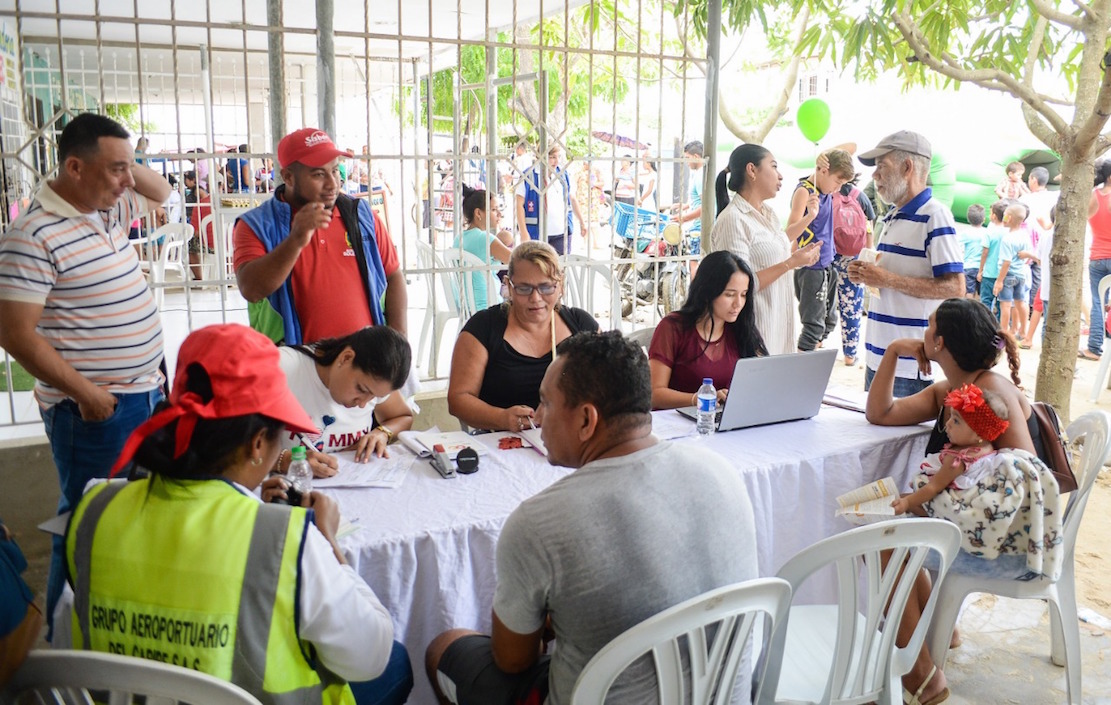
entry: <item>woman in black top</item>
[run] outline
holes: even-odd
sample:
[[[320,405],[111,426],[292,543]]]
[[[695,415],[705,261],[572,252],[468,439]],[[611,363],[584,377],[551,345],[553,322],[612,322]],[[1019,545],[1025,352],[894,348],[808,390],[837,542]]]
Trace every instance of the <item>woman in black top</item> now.
[[[518,431],[530,427],[539,399],[539,385],[552,358],[553,345],[581,331],[596,331],[600,327],[587,311],[561,306],[563,275],[556,252],[549,244],[529,240],[513,249],[508,268],[509,302],[477,313],[469,319],[457,339],[453,354],[448,391],[449,412],[471,428]]]

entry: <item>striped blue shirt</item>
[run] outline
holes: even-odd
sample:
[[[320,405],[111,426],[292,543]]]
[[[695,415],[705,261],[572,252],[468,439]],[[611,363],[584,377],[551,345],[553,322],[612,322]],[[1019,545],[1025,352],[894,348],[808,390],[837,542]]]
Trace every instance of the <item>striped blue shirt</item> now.
[[[933,198],[931,189],[926,188],[901,208],[890,211],[884,219],[886,224],[877,247],[879,254],[877,266],[903,276],[920,278],[937,277],[952,273],[963,273],[963,248],[956,232],[955,221],[949,208]],[[881,289],[878,299],[873,299],[869,310],[865,338],[868,368],[876,370],[888,344],[899,338],[922,338],[930,316],[940,303],[941,299],[921,299],[890,289]],[[896,370],[897,377],[916,379],[918,375],[917,362],[912,358],[900,358]]]

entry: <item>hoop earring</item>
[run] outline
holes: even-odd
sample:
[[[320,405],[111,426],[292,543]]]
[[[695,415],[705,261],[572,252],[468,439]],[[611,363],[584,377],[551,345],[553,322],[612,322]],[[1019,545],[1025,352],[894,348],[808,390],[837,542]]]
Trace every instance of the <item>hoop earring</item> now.
[[[261,465],[263,461],[261,457],[255,457],[250,461],[252,465],[256,466]]]

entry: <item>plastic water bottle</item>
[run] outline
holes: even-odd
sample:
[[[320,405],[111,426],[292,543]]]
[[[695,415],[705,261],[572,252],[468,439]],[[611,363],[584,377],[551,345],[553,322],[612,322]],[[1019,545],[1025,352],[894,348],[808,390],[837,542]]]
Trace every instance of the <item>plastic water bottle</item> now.
[[[697,414],[696,427],[699,435],[704,437],[713,434],[716,430],[717,395],[711,378],[704,378],[703,383],[697,393]]]
[[[311,493],[313,472],[306,458],[306,450],[304,446],[298,446],[293,448],[291,453],[292,461],[287,471],[286,478],[289,484],[286,491],[291,506],[301,506],[303,497],[307,496]]]

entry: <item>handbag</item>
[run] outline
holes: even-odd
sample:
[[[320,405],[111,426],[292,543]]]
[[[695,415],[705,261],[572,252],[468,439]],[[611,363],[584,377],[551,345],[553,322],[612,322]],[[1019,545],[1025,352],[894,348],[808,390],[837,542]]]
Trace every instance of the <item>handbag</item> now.
[[[1038,455],[1047,466],[1057,481],[1061,495],[1076,490],[1078,486],[1071,465],[1070,457],[1061,429],[1059,418],[1053,406],[1039,401],[1030,403],[1039,428],[1042,445],[1041,451]]]

